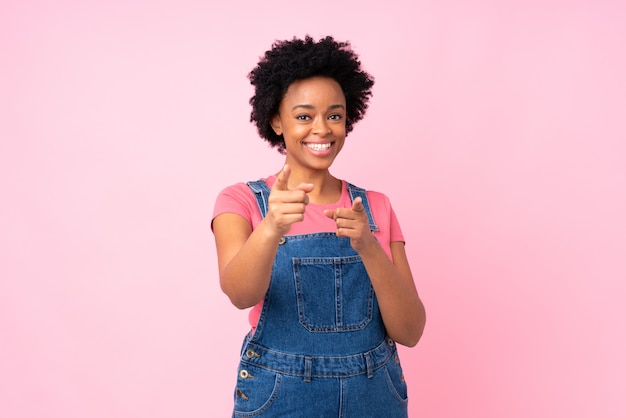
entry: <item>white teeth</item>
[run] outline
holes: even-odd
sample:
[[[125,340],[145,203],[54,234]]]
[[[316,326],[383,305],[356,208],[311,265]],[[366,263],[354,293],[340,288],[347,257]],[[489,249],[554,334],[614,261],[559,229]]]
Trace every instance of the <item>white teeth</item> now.
[[[320,144],[312,143],[307,143],[306,146],[313,150],[317,151],[321,151],[329,149],[331,147],[331,143]]]

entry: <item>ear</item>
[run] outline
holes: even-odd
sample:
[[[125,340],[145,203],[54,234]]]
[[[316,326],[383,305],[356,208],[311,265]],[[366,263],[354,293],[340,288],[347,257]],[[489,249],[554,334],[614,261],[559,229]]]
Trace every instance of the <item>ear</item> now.
[[[282,125],[279,114],[277,114],[272,117],[270,121],[270,125],[277,135],[281,136],[283,132],[282,128]]]

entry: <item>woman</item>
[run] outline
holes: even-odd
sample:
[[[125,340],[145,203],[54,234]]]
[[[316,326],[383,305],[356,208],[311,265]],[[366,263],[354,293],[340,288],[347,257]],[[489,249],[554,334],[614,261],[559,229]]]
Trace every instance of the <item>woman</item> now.
[[[420,338],[425,324],[425,312],[415,287],[405,252],[403,236],[389,200],[384,194],[362,189],[333,176],[329,170],[344,144],[347,135],[364,115],[370,98],[374,79],[361,68],[360,61],[349,45],[327,37],[316,42],[308,37],[276,42],[249,75],[256,94],[251,98],[251,121],[256,124],[259,134],[285,156],[285,164],[276,174],[260,180],[237,184],[224,189],[217,199],[212,226],[216,241],[221,287],[235,306],[241,309],[252,307],[249,317],[252,329],[244,340],[238,373],[233,416],[340,417],[403,417],[407,415],[407,391],[395,344],[414,346]]]

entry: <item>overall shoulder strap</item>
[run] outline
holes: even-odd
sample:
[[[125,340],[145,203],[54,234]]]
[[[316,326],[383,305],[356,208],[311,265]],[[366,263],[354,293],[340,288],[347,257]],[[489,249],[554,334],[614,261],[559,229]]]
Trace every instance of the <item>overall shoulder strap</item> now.
[[[368,217],[370,228],[373,232],[378,232],[379,230],[378,226],[375,223],[371,210],[367,196],[366,190],[362,188],[356,186],[346,181],[347,188],[352,202],[355,198],[360,196],[362,199],[362,203],[365,209],[366,213]]]
[[[270,188],[264,180],[259,180],[253,181],[246,182],[255,195],[256,200],[263,219],[266,215],[268,210],[268,200],[270,192]]]

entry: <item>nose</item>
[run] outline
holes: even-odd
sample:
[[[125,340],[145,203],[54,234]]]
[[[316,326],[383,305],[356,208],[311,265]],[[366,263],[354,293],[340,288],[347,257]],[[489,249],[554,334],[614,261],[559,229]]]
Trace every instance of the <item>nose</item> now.
[[[332,131],[331,130],[325,118],[316,118],[316,119],[313,126],[313,133],[319,135],[323,136],[330,133]]]

